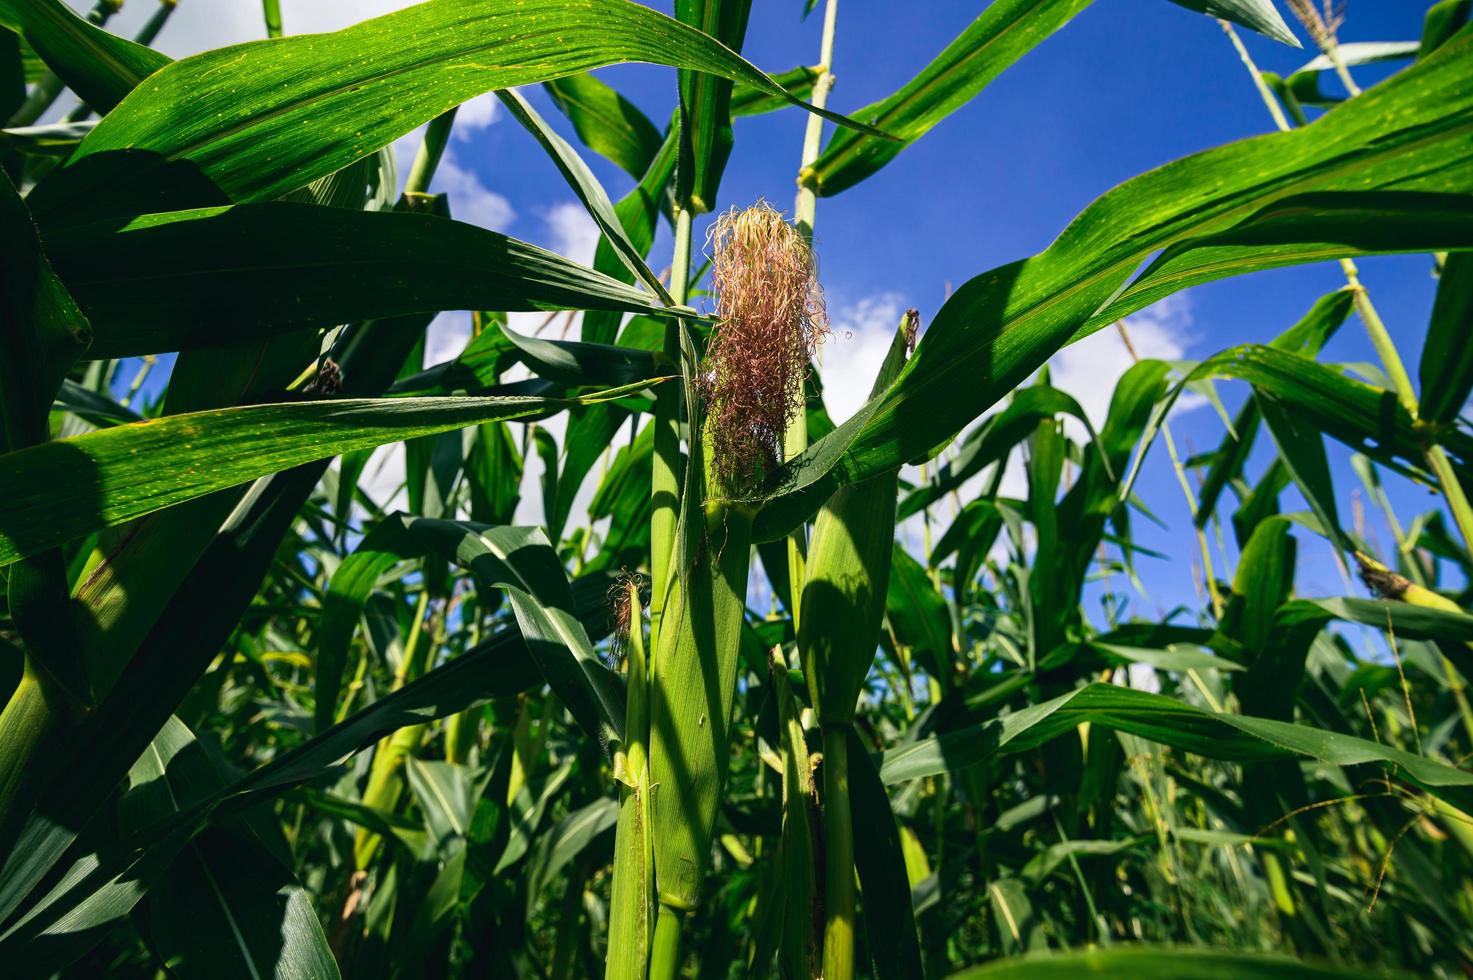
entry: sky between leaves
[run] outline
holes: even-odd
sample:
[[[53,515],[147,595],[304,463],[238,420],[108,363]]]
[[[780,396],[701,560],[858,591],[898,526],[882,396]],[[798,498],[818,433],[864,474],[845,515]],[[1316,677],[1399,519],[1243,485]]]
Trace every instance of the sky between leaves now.
[[[928,322],[951,288],[986,270],[1043,249],[1095,196],[1136,174],[1190,153],[1270,130],[1272,124],[1236,54],[1214,22],[1162,0],[1100,0],[875,176],[837,197],[819,201],[815,238],[835,331],[820,355],[829,411],[842,420],[861,405],[899,316],[910,305]],[[591,262],[598,233],[540,149],[486,95],[463,108],[433,189],[449,193],[455,217],[544,245],[581,262]],[[1344,284],[1338,265],[1324,262],[1197,287],[1129,318],[1133,342],[1142,357],[1196,360],[1235,344],[1267,341],[1298,319],[1318,297]],[[840,0],[832,108],[851,111],[899,88],[964,28],[983,6],[974,0],[932,0],[916,5]],[[1165,527],[1134,520],[1138,543],[1171,556],[1137,561],[1147,595],[1130,595],[1134,612],[1153,617],[1182,604],[1200,608],[1188,562],[1195,562],[1189,513],[1162,445],[1154,446],[1136,489]],[[795,109],[738,121],[736,146],[722,188],[722,209],[763,199],[790,210],[805,116]],[[1362,275],[1409,365],[1416,365],[1435,288],[1426,256],[1363,260]],[[182,0],[157,45],[174,57],[265,36],[259,0]],[[802,0],[762,0],[755,4],[745,57],[772,73],[817,60],[820,16],[801,20]],[[1053,359],[1053,383],[1078,398],[1096,424],[1103,419],[1115,381],[1132,361],[1116,333],[1106,329]],[[1426,4],[1407,0],[1351,0],[1341,41],[1415,40]],[[409,4],[403,0],[281,0],[287,33],[331,30]],[[672,69],[620,65],[597,73],[662,123],[675,99]],[[1306,595],[1361,594],[1342,577],[1326,543],[1301,533],[1299,588]],[[1203,399],[1185,400],[1171,422],[1183,454],[1209,450],[1222,439],[1223,425]],[[455,355],[469,330],[468,314],[447,312],[431,327],[430,363]],[[1241,32],[1259,66],[1287,75],[1312,55]],[[1360,322],[1351,320],[1325,352],[1326,361],[1375,363]],[[402,478],[402,451],[382,450],[369,466],[369,489],[378,496]],[[1339,445],[1330,443],[1342,520],[1352,522],[1356,480]],[[1436,505],[1425,490],[1392,480],[1392,497],[1405,519]],[[540,523],[539,460],[529,459],[519,522]],[[129,0],[109,28],[130,36],[154,8],[154,0]],[[584,156],[615,200],[632,182],[611,164],[584,150]],[[577,145],[569,126],[538,89],[526,92],[547,119]],[[669,231],[662,228],[650,261],[658,269],[669,262]],[[1392,546],[1383,522],[1367,513],[1367,531],[1383,549]],[[403,176],[417,144],[417,133],[395,146]],[[1230,411],[1243,399],[1243,385],[1218,387]],[[902,530],[913,547],[922,548],[922,527],[915,520]],[[1387,73],[1371,66],[1355,72],[1364,87]],[[1020,468],[1005,481],[1005,492],[1025,493]],[[948,502],[933,515],[940,535],[953,513]],[[546,318],[520,315],[513,325],[532,331]],[[591,496],[596,473],[580,495],[580,507]],[[671,2],[649,3],[669,13]]]

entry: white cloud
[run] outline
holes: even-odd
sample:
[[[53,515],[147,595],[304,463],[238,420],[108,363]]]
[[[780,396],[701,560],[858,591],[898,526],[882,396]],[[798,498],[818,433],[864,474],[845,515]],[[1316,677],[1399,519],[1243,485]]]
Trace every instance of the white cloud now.
[[[1117,381],[1135,362],[1117,329],[1112,325],[1062,350],[1049,362],[1053,385],[1075,398],[1097,429],[1104,422]],[[1176,361],[1183,359],[1195,336],[1193,316],[1188,296],[1177,293],[1125,319],[1130,340],[1140,358]],[[1206,402],[1199,396],[1187,394],[1177,401],[1174,411],[1190,410]],[[1081,424],[1071,419],[1066,422],[1066,431],[1071,438],[1082,441],[1086,436]]]
[[[888,291],[865,297],[854,303],[831,310],[831,334],[819,349],[818,372],[823,385],[825,406],[835,423],[841,423],[851,417],[868,399],[875,377],[893,338],[905,305],[904,296]]]
[[[500,118],[500,103],[494,93],[487,92],[461,105],[457,113],[452,131],[455,138],[461,141],[468,141]]]
[[[459,355],[465,347],[471,335],[471,317],[468,311],[446,311],[438,314],[427,327],[424,362],[427,367],[448,361]]]
[[[431,184],[431,190],[448,194],[452,217],[490,230],[503,231],[509,227],[516,217],[516,212],[505,197],[486,188],[477,174],[459,164],[452,149],[447,148]]]
[[[599,229],[580,202],[565,201],[548,208],[542,216],[550,234],[548,248],[580,264],[591,266],[593,261],[600,235]]]

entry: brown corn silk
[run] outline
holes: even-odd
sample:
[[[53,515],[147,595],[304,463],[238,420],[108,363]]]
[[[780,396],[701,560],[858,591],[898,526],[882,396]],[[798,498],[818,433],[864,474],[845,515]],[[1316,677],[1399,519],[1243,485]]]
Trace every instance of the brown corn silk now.
[[[828,330],[823,294],[817,281],[813,253],[801,234],[767,203],[761,202],[744,210],[733,209],[719,216],[708,235],[719,324],[707,348],[699,385],[705,408],[713,478],[718,486],[732,488],[745,485],[767,473],[780,461],[783,434],[797,410],[797,396],[817,347]]]

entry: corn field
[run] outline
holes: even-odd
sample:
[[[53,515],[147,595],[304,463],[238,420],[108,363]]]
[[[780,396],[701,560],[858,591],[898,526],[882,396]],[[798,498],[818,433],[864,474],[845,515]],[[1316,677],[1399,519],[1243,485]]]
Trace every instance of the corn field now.
[[[670,15],[629,0],[427,0],[331,33],[295,33],[278,0],[249,1],[260,39],[174,60],[154,48],[180,0],[127,0],[152,11],[140,31],[117,32],[120,1],[0,0],[0,921],[0,972],[9,977],[911,978],[1473,976],[1473,920],[1473,428],[1464,417],[1473,371],[1473,1],[1427,3],[1420,39],[1340,43],[1355,6],[1257,0],[993,0],[902,87],[873,105],[847,105],[831,68],[852,0],[674,0]],[[822,266],[827,200],[916,158],[903,152],[1077,19],[1172,5],[1176,29],[1210,33],[1225,55],[1221,87],[1261,109],[1261,135],[1235,138],[1120,182],[1017,262],[973,269],[934,309],[897,316],[858,411],[831,417],[817,363],[845,337],[828,313]],[[599,234],[591,265],[454,216],[466,199],[434,189],[467,104],[489,93],[533,166],[575,200]],[[1186,361],[1137,356],[1127,318],[1191,287],[1316,262],[1340,281],[1293,322],[1243,324],[1238,345]],[[772,112],[803,120],[803,141],[761,148],[793,173],[793,201],[743,199],[722,182],[745,125]],[[1103,330],[1132,353],[1102,417],[1052,380],[1051,358]],[[1382,316],[1357,261],[1394,253],[1422,264],[1426,322]],[[800,30],[815,43],[806,66],[756,66],[740,54],[749,36]],[[616,89],[622,63],[664,66],[664,105],[648,113]],[[1165,560],[1200,601],[1163,610],[1145,595],[1141,566]],[[1172,434],[1184,398],[1212,406],[1217,444],[1196,450]],[[470,311],[470,337],[437,361],[426,340],[442,311]],[[1340,364],[1321,356],[1336,333],[1364,332],[1377,363]],[[923,255],[949,246],[876,214],[871,232]],[[1268,43],[1304,48],[1300,70],[1281,76],[1253,63]],[[1186,504],[1163,555],[1143,543],[1143,526]],[[403,453],[403,478],[381,493],[370,468],[386,446]],[[615,200],[587,161],[615,165],[629,190]],[[516,519],[526,495],[540,497],[540,524]],[[1149,454],[1173,482],[1139,480]]]

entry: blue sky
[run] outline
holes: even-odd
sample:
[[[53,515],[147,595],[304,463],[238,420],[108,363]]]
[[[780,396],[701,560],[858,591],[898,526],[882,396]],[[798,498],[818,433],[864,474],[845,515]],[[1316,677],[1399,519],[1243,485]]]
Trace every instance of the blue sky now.
[[[1231,46],[1213,21],[1163,0],[1099,0],[879,173],[837,197],[819,200],[816,228],[822,275],[837,332],[823,355],[825,383],[851,411],[900,310],[915,305],[928,322],[952,285],[1043,248],[1095,197],[1133,175],[1196,151],[1270,130],[1272,123]],[[565,186],[529,137],[483,101],[467,112],[440,181],[457,215],[588,260],[594,237]],[[1295,321],[1320,296],[1344,284],[1338,265],[1329,262],[1200,286],[1132,320],[1135,340],[1146,356],[1200,358],[1234,344],[1266,341]],[[911,4],[843,0],[839,13],[832,108],[845,112],[883,97],[906,82],[974,18],[983,4],[948,0]],[[805,115],[791,110],[740,121],[719,204],[723,208],[763,198],[790,209]],[[1139,491],[1169,528],[1159,531],[1138,520],[1143,543],[1173,555],[1171,562],[1145,560],[1140,570],[1152,597],[1135,601],[1142,615],[1195,600],[1187,564],[1193,545],[1185,503],[1159,444],[1144,469]],[[1414,375],[1435,288],[1426,256],[1362,260],[1364,279]],[[745,56],[772,73],[816,61],[820,16],[800,20],[802,0],[756,0]],[[175,56],[262,35],[258,0],[183,0],[159,45]],[[1111,331],[1063,353],[1055,364],[1055,382],[1102,411],[1115,377],[1129,362]],[[1352,0],[1341,40],[1416,40],[1426,4],[1399,0]],[[287,32],[328,29],[405,4],[394,0],[281,0]],[[675,98],[673,70],[622,65],[598,73],[662,123]],[[1344,594],[1345,587],[1323,542],[1302,541],[1300,588],[1306,594]],[[1219,442],[1223,428],[1210,407],[1180,411],[1171,421],[1179,443],[1200,451]],[[1242,32],[1260,66],[1286,74],[1312,55]],[[1324,355],[1329,361],[1375,361],[1359,320],[1350,321]],[[1424,490],[1390,480],[1404,520],[1436,503]],[[1341,518],[1349,523],[1355,478],[1333,445]],[[631,180],[600,157],[585,156],[616,199]],[[113,26],[126,34],[153,9],[153,0],[130,0]],[[573,134],[540,92],[529,92],[546,117]],[[457,321],[447,316],[436,335],[449,351]],[[668,262],[669,234],[661,232],[651,264]],[[1220,388],[1231,409],[1242,399],[1241,385]],[[1357,69],[1363,86],[1385,72]],[[1390,536],[1372,523],[1383,548]]]

